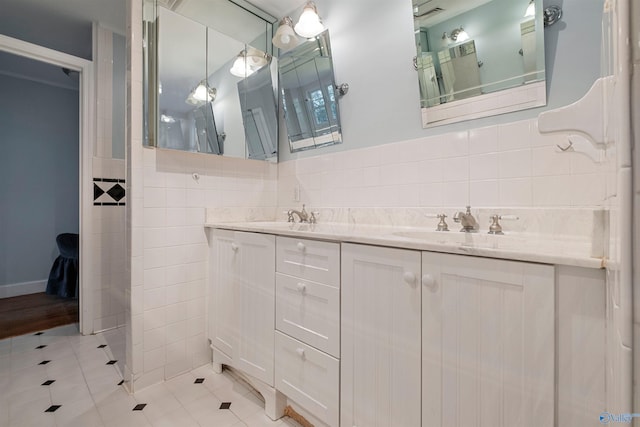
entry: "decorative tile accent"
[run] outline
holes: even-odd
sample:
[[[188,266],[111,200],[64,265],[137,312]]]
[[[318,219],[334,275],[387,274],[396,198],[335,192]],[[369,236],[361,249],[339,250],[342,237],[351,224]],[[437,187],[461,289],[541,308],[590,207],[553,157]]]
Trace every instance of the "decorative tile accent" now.
[[[48,386],[54,383],[57,380],[49,380],[45,381],[45,382],[40,385],[42,386]]]
[[[119,386],[123,384],[124,382],[124,380],[121,380],[117,385]]]
[[[41,346],[37,346],[36,349],[42,349],[48,346],[46,345],[39,345]]]
[[[220,409],[229,409],[231,405],[231,402],[222,402],[219,408]]]
[[[100,345],[96,348],[101,349],[107,347],[107,345],[105,344],[101,344],[103,345]]]
[[[147,404],[137,404],[133,409],[133,411],[141,411],[145,408]]]
[[[123,185],[126,181],[124,179],[108,178],[93,178],[94,188],[94,206],[125,206],[125,201],[126,191]]]
[[[38,336],[44,334],[44,332],[38,332],[33,335]]]
[[[39,365],[45,365],[51,362],[50,360],[45,360],[41,362],[40,361]]]
[[[106,365],[113,365],[117,363],[117,360],[111,360],[107,362]]]
[[[121,186],[119,184],[115,184],[114,186],[110,188],[107,192],[112,198],[118,202],[123,198],[125,197],[125,189]]]
[[[198,378],[193,382],[196,384],[202,384],[205,380],[205,378]]]
[[[46,412],[54,412],[59,409],[62,405],[53,405],[51,406],[44,411]]]

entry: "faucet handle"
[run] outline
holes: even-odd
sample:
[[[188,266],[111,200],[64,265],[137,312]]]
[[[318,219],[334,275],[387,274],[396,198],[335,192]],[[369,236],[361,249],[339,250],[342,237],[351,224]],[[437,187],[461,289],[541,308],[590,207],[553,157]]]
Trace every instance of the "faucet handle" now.
[[[310,214],[309,223],[314,224],[318,223],[317,222],[318,217],[320,216],[320,212],[318,211],[312,211]]]
[[[287,214],[287,222],[295,222],[293,215],[293,211],[291,210],[285,210],[287,211],[283,211],[283,213]]]
[[[443,213],[439,213],[441,214],[425,214],[426,217],[431,218],[438,218],[439,220],[438,224],[437,225],[436,231],[449,231],[448,225],[445,220],[446,217],[447,219],[447,215]]]
[[[488,234],[503,235],[502,227],[498,220],[518,220],[520,217],[513,215],[499,215],[495,214],[490,217],[491,221],[489,228]]]

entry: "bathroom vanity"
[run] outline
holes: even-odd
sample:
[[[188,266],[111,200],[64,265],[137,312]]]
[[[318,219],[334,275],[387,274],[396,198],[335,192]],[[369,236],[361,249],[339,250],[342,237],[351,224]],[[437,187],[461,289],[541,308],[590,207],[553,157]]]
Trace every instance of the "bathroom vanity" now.
[[[215,370],[227,365],[240,372],[265,398],[265,413],[276,420],[288,404],[316,425],[341,426],[439,426],[443,425],[570,426],[597,425],[598,415],[605,409],[605,275],[602,257],[598,258],[581,241],[538,239],[528,235],[488,235],[484,233],[434,232],[422,228],[324,223],[248,222],[226,223],[209,222],[210,266],[209,332]]]

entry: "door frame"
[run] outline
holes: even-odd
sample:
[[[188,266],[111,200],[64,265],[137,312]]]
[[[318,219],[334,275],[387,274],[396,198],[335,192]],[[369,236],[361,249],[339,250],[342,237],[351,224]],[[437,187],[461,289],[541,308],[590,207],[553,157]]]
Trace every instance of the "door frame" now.
[[[92,165],[95,137],[94,69],[91,61],[51,49],[0,34],[0,51],[6,52],[79,72],[80,77],[79,88],[79,230],[81,238],[79,240],[79,277],[80,281],[79,290],[79,325],[80,333],[84,335],[93,333],[93,314],[91,281],[92,277],[93,261],[90,257],[93,239],[92,234]]]

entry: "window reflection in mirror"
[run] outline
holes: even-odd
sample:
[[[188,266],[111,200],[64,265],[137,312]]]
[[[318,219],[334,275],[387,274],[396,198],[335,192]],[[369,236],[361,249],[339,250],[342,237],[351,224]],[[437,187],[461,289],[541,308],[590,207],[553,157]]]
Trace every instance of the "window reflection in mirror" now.
[[[342,142],[338,102],[336,93],[328,30],[314,38],[306,41],[295,48],[279,56],[279,70],[282,102],[290,145],[291,152],[314,148]]]
[[[541,0],[534,0],[535,11],[533,16],[525,16],[530,0],[413,0],[414,27],[417,50],[416,63],[423,116],[423,123],[425,127],[492,115],[546,104],[544,50]],[[510,99],[497,92],[509,90],[516,94]]]
[[[145,135],[149,144],[159,147],[253,159],[277,161],[277,105],[275,99],[277,79],[272,78],[277,63],[270,54],[273,18],[241,0],[184,0],[177,2],[157,1],[145,1],[145,91],[146,95],[145,112]],[[156,100],[153,99],[154,85],[157,89]],[[249,113],[253,122],[245,120]]]

